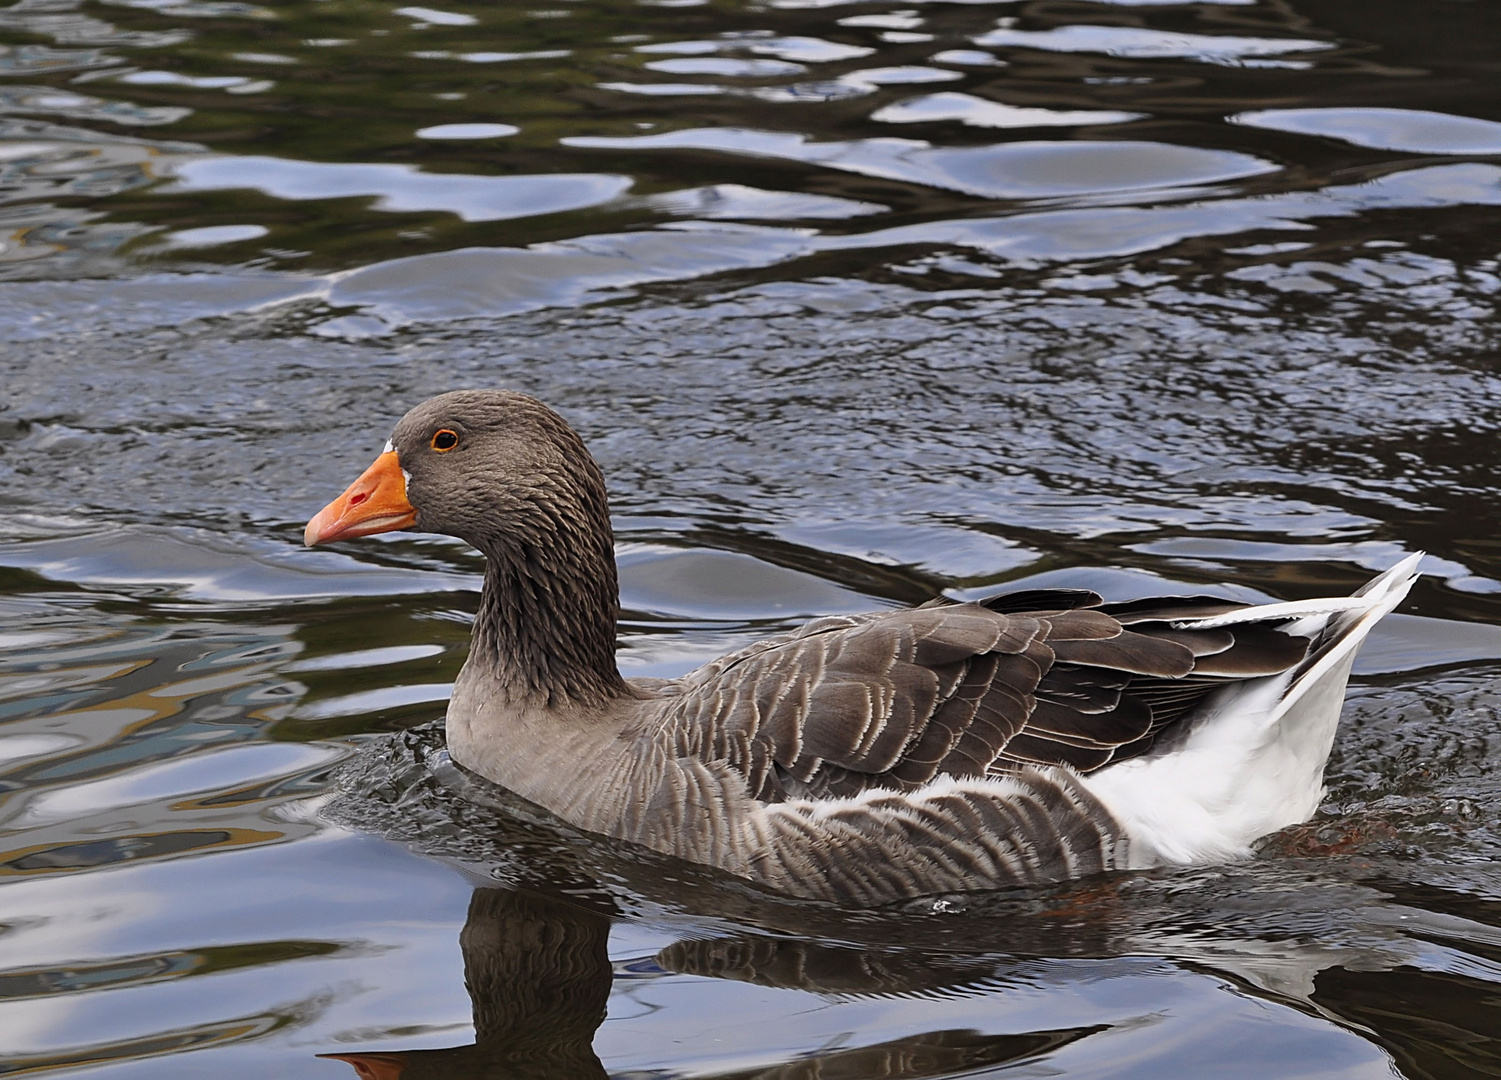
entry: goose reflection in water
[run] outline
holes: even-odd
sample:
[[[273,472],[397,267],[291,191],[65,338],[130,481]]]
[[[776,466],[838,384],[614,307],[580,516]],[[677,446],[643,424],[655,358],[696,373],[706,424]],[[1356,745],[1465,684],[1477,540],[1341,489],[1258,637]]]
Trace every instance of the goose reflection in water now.
[[[592,1046],[617,975],[673,973],[752,982],[762,986],[828,994],[897,995],[952,991],[993,979],[995,964],[961,957],[946,967],[925,954],[920,964],[903,954],[881,957],[862,950],[750,935],[675,942],[648,960],[612,964],[606,951],[610,917],[568,902],[507,889],[483,888],[474,891],[460,938],[466,986],[472,999],[475,1042],[449,1049],[319,1055],[350,1063],[362,1080],[474,1080],[504,1077],[526,1080],[604,1080],[609,1075]],[[1100,1025],[1016,1034],[989,1034],[963,1029],[930,1031],[873,1045],[818,1054],[761,1071],[737,1069],[722,1076],[763,1076],[786,1080],[840,1077],[908,1080],[955,1075],[1035,1057],[1103,1029]]]
[[[506,889],[476,889],[459,939],[464,959],[464,980],[473,1004],[475,1041],[471,1046],[390,1053],[321,1055],[350,1063],[363,1080],[419,1080],[437,1077],[600,1078],[608,1076],[592,1047],[595,1031],[604,1019],[612,982],[612,970],[606,949],[609,921],[604,915]]]
[[[1329,861],[1313,831],[1285,833],[1263,858],[1233,866],[1151,875],[1122,875],[857,913],[748,891],[729,876],[578,832],[449,762],[435,726],[372,741],[349,761],[323,817],[402,844],[457,871],[476,885],[460,937],[476,1040],[463,1048],[334,1053],[367,1080],[467,1077],[577,1078],[659,1074],[660,1062],[684,1060],[681,1027],[659,1027],[658,1019],[696,1013],[697,1076],[909,1078],[967,1075],[1023,1062],[1064,1075],[1115,1075],[1127,1059],[1144,1075],[1161,1075],[1213,1061],[1218,1075],[1259,1075],[1272,1054],[1283,1076],[1387,1077],[1462,1044],[1477,1062],[1492,1060],[1482,1038],[1485,990],[1501,985],[1501,967],[1485,955],[1500,939],[1488,904],[1349,881]],[[1409,1002],[1401,1015],[1371,1013],[1369,993],[1376,974]],[[746,999],[734,984],[794,992],[780,1004]],[[630,951],[642,932],[672,944]],[[618,934],[613,964],[606,949],[612,926]],[[904,1033],[890,1038],[894,1015]]]

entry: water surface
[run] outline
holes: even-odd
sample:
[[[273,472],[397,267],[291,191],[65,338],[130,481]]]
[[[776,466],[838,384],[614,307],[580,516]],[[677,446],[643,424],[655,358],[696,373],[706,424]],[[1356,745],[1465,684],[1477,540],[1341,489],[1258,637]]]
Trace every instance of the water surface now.
[[[1501,289],[1501,15],[1493,4],[1239,0],[1216,3],[578,0],[433,8],[346,0],[21,0],[0,11],[0,1073],[127,1077],[1223,1076],[1452,1078],[1501,1074],[1501,811],[1501,576],[1496,295]],[[614,503],[626,611],[619,659],[629,674],[668,675],[814,615],[1038,585],[1088,585],[1116,599],[1177,589],[1286,600],[1347,590],[1412,550],[1430,551],[1423,582],[1362,652],[1320,813],[1236,866],[1135,875],[868,914],[783,903],[709,874],[568,832],[454,770],[436,725],[465,650],[482,567],[472,550],[444,538],[397,534],[306,552],[301,525],[370,461],[403,411],[433,392],[504,385],[541,395],[581,430],[605,469]]]

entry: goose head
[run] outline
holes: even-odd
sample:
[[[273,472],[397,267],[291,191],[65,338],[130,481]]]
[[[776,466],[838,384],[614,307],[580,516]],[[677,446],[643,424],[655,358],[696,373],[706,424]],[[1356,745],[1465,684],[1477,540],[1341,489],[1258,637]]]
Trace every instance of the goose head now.
[[[398,422],[386,448],[358,479],[307,523],[303,540],[309,546],[403,529],[450,535],[468,542],[486,556],[486,574],[471,645],[469,676],[485,683],[483,694],[514,701],[597,702],[619,694],[624,686],[613,660],[619,590],[604,478],[580,438],[559,415],[529,396],[504,390],[450,392],[418,405]]]
[[[448,392],[416,406],[398,422],[384,451],[358,479],[307,523],[303,540],[309,546],[402,529],[456,536],[491,556],[554,545],[564,537],[609,527],[603,478],[580,438],[557,413],[527,395],[506,390]]]

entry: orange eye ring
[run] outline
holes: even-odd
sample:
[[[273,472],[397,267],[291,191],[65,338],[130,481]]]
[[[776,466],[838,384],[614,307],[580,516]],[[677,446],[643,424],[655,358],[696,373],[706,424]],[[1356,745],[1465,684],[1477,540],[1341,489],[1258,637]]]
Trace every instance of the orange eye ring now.
[[[430,444],[432,449],[440,453],[447,452],[458,446],[459,440],[458,434],[450,429],[439,429],[432,437]]]

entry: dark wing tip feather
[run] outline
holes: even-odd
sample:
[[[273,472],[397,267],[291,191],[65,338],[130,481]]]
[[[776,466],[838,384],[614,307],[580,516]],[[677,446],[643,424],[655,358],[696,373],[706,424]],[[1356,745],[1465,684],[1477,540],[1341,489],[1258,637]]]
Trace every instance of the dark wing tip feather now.
[[[1138,624],[1138,632],[1162,640],[1175,641],[1189,648],[1197,660],[1206,657],[1225,652],[1236,645],[1237,635],[1226,629],[1196,630],[1176,630],[1159,626],[1143,627]]]
[[[1152,621],[1165,622],[1207,618],[1242,610],[1253,605],[1220,597],[1204,595],[1148,597],[1130,601],[1103,604],[1099,609],[1126,625]]]
[[[1186,675],[1194,669],[1195,659],[1192,651],[1185,645],[1146,634],[1126,631],[1113,638],[1080,640],[1048,641],[1059,662],[1103,668],[1140,675],[1173,678]]]
[[[1196,660],[1193,674],[1220,676],[1228,678],[1248,678],[1278,674],[1291,668],[1304,660],[1310,648],[1309,639],[1284,633],[1271,627],[1252,625],[1234,627],[1234,643],[1229,649],[1209,655],[1201,655]]]
[[[1103,603],[1103,598],[1095,591],[1084,589],[1058,588],[1054,589],[1035,589],[999,594],[977,602],[992,611],[1003,614],[1026,614],[1034,612],[1052,612],[1097,607]]]

